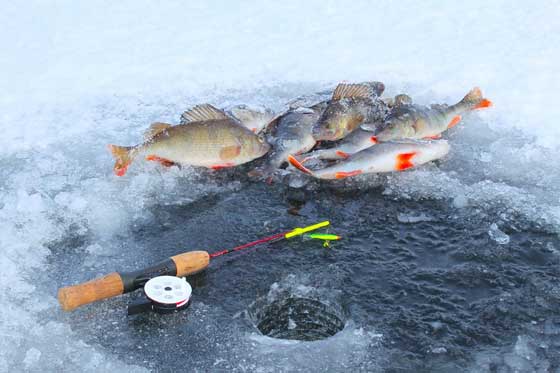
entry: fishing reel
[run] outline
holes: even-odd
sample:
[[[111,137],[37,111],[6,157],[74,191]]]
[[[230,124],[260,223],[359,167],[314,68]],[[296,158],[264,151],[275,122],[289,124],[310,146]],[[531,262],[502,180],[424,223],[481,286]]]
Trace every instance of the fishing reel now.
[[[136,300],[130,303],[127,311],[128,315],[133,315],[146,312],[155,312],[160,314],[164,314],[176,312],[183,310],[189,307],[192,293],[192,288],[185,278],[164,275],[166,276],[158,276],[151,279],[146,282],[143,288],[144,298]]]

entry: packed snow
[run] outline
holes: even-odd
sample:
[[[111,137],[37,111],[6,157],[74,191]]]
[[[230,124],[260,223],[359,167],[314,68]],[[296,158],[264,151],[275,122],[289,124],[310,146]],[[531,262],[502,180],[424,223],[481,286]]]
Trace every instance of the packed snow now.
[[[114,177],[106,143],[131,144],[138,142],[144,129],[153,121],[177,122],[182,110],[205,101],[224,108],[239,103],[266,106],[276,110],[295,97],[332,88],[338,81],[382,80],[387,86],[386,96],[406,92],[419,104],[456,101],[477,84],[496,107],[469,116],[448,134],[453,150],[440,164],[386,177],[364,177],[355,182],[359,188],[381,187],[387,198],[445,200],[463,217],[479,218],[499,245],[508,243],[506,232],[536,227],[552,234],[560,233],[560,128],[558,121],[560,38],[560,5],[555,1],[515,3],[503,1],[445,2],[290,1],[278,2],[117,2],[30,1],[4,3],[0,14],[2,54],[0,58],[0,122],[2,126],[0,182],[0,308],[0,371],[136,371],[150,369],[143,361],[124,361],[105,348],[88,344],[71,327],[71,315],[60,312],[55,296],[57,286],[52,282],[53,257],[72,257],[73,250],[85,250],[90,260],[68,269],[84,280],[102,274],[107,264],[122,261],[120,239],[134,232],[134,226],[149,218],[149,205],[188,203],[209,195],[239,189],[241,184],[217,185],[193,168],[161,170],[155,165],[137,164],[124,179]],[[474,370],[499,362],[515,369],[547,369],[546,359],[535,364],[535,340],[521,335],[512,347],[477,354]],[[312,350],[325,348],[327,354],[349,344],[360,354],[360,347],[374,339],[375,333],[350,324],[336,339],[305,347]],[[295,348],[288,344],[276,352],[281,343],[256,334],[242,337],[255,346],[253,353],[272,357],[269,361],[287,361]],[[76,236],[77,247],[60,248],[56,243],[69,235]],[[429,217],[404,214],[399,217],[406,223],[427,222]],[[432,346],[433,354],[446,354],[445,346]],[[291,186],[303,187],[308,182],[298,176]],[[94,239],[79,243],[85,235]],[[294,365],[304,357],[297,355]]]

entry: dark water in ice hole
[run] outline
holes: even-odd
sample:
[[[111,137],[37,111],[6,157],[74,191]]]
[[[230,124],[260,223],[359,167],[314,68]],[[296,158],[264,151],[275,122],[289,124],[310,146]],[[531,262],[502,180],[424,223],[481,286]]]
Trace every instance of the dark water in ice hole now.
[[[317,190],[293,189],[282,185],[244,182],[239,190],[209,195],[186,205],[154,206],[150,209],[151,219],[135,225],[122,236],[122,253],[111,257],[99,257],[91,264],[82,248],[92,243],[90,238],[69,234],[68,239],[52,245],[51,274],[57,286],[83,281],[111,271],[140,268],[180,252],[199,249],[214,251],[230,247],[290,228],[329,219],[333,225],[329,232],[341,234],[344,239],[325,250],[319,241],[290,240],[214,259],[206,271],[189,279],[194,289],[191,307],[186,312],[168,316],[146,315],[129,318],[125,314],[129,295],[88,306],[61,317],[87,342],[99,345],[126,361],[159,371],[186,370],[253,370],[258,367],[282,369],[282,362],[261,356],[248,336],[258,334],[254,321],[244,311],[259,306],[275,282],[290,280],[321,289],[328,309],[345,324],[349,319],[355,326],[383,335],[379,344],[373,344],[344,369],[395,371],[450,371],[470,366],[477,351],[513,345],[518,335],[528,333],[535,338],[546,338],[551,345],[538,351],[538,357],[549,361],[551,371],[560,367],[559,333],[546,331],[545,325],[560,323],[560,289],[555,285],[560,274],[560,258],[549,245],[559,246],[559,237],[532,229],[517,232],[503,228],[512,238],[508,245],[499,245],[488,237],[489,220],[450,207],[448,201],[423,200],[413,201],[384,196],[378,188],[368,190],[338,189],[324,182]],[[431,216],[432,222],[402,223],[397,220],[398,213]],[[445,353],[433,353],[437,347],[445,347]]]

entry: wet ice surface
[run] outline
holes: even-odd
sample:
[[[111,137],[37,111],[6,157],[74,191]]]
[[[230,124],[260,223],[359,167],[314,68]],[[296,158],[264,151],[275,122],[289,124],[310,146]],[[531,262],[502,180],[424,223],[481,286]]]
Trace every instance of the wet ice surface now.
[[[186,204],[154,205],[147,209],[150,218],[134,226],[131,233],[119,239],[119,249],[112,257],[92,256],[88,236],[65,238],[51,246],[50,268],[52,280],[59,286],[113,270],[138,268],[183,250],[202,249],[215,250],[290,227],[330,218],[333,232],[344,234],[344,239],[325,250],[319,242],[296,240],[216,259],[204,274],[190,278],[194,288],[193,303],[187,312],[171,316],[143,315],[130,319],[124,314],[128,296],[89,306],[70,314],[57,316],[90,345],[103,347],[125,361],[164,371],[188,366],[202,370],[214,368],[273,371],[279,368],[306,370],[306,359],[321,361],[316,371],[351,369],[377,370],[415,368],[446,370],[455,367],[512,365],[517,359],[525,365],[559,367],[557,319],[560,294],[558,281],[560,258],[548,245],[560,245],[557,236],[541,232],[512,232],[509,245],[499,245],[487,235],[487,225],[472,223],[447,204],[432,200],[404,202],[383,196],[378,189],[363,191],[339,190],[323,186],[314,191],[295,191],[276,184],[246,183],[239,190],[225,191]],[[325,302],[335,301],[345,310],[347,325],[339,334],[320,342],[281,341],[262,336],[251,321],[239,314],[251,308],[254,302],[289,281],[294,296],[322,289]],[[432,220],[414,223],[398,221],[400,210],[432,215]],[[288,208],[303,201],[298,216],[287,214]],[[224,175],[219,182],[226,186],[232,179]],[[502,351],[503,356],[487,353],[487,349]],[[69,268],[84,268],[78,272],[64,273]]]
[[[513,146],[489,129],[488,137],[502,144],[498,149],[491,143],[478,144],[472,132],[488,128],[484,118],[476,118],[448,133],[453,150],[445,160],[408,172],[383,176],[366,176],[347,181],[322,182],[284,172],[284,179],[272,185],[252,181],[244,175],[251,165],[218,173],[188,168],[164,168],[137,161],[123,179],[111,175],[111,160],[103,145],[118,136],[133,139],[147,121],[181,111],[172,105],[135,106],[133,119],[110,104],[94,105],[92,120],[100,126],[67,143],[56,142],[38,151],[25,149],[5,158],[1,186],[9,192],[2,199],[2,242],[7,254],[3,279],[14,285],[4,289],[5,300],[2,365],[8,369],[18,364],[29,370],[128,370],[129,366],[162,372],[180,369],[252,371],[309,370],[308,361],[317,362],[310,370],[433,370],[552,370],[560,368],[558,314],[560,303],[558,217],[554,197],[558,195],[558,173],[547,173],[548,183],[530,183],[531,176],[500,171],[501,154],[513,152]],[[194,288],[192,304],[186,312],[169,316],[145,315],[126,317],[126,305],[137,293],[106,301],[64,315],[53,298],[58,287],[83,281],[116,270],[126,271],[142,267],[183,251],[200,249],[214,251],[324,219],[332,220],[331,232],[344,236],[327,250],[318,241],[295,240],[215,259],[206,272],[189,279]],[[344,322],[343,330],[329,338],[313,342],[274,339],[261,334],[250,314],[257,302],[275,293],[276,288],[289,289],[286,298],[311,297],[334,306]],[[321,88],[313,86],[264,91],[262,96],[275,98],[276,106],[303,91]],[[253,95],[245,92],[214,98],[220,103]],[[527,145],[534,157],[545,157],[547,149]],[[479,160],[479,150],[498,160],[497,164]],[[528,164],[525,170],[535,178],[545,176]],[[288,320],[287,330],[297,330],[296,315]],[[112,128],[116,118],[128,127],[119,131]],[[56,118],[71,121],[73,113]]]
[[[22,351],[10,358],[34,370],[41,366],[63,367],[90,347],[80,347],[84,342],[97,349],[99,361],[73,361],[76,366],[112,368],[123,362],[155,370],[167,371],[188,366],[198,370],[227,369],[243,371],[308,370],[307,360],[317,361],[316,370],[346,370],[426,369],[447,371],[456,367],[474,369],[501,367],[559,368],[557,317],[560,300],[558,239],[554,229],[515,210],[515,204],[506,202],[481,210],[477,207],[456,208],[451,200],[398,194],[414,173],[345,182],[323,183],[312,181],[302,188],[251,182],[239,170],[219,173],[140,166],[122,180],[108,174],[109,159],[95,167],[102,176],[80,174],[60,182],[49,170],[32,168],[33,155],[27,155],[28,173],[18,173],[15,180],[27,179],[27,187],[6,198],[2,211],[8,219],[22,217],[21,225],[8,225],[18,234],[26,234],[22,246],[34,238],[42,242],[47,226],[53,230],[42,245],[50,254],[36,280],[24,281],[21,286],[34,286],[28,294],[42,294],[48,302],[32,313],[45,330],[37,332],[40,338],[28,340],[19,320],[14,331]],[[295,240],[216,259],[206,272],[190,279],[194,289],[192,305],[187,312],[170,316],[142,315],[131,319],[125,315],[129,295],[86,307],[69,314],[61,314],[52,297],[58,287],[113,271],[139,268],[179,252],[196,249],[219,250],[279,231],[328,218],[332,223],[331,231],[345,236],[326,250],[319,242]],[[325,301],[334,300],[344,310],[346,327],[333,337],[317,342],[281,341],[260,335],[253,322],[242,315],[260,298],[286,283],[304,293],[321,289]],[[489,225],[498,220],[511,242],[501,246],[488,235]],[[49,339],[72,337],[65,353],[47,343]],[[440,178],[439,168],[430,166],[415,173],[425,177]],[[13,296],[16,301],[32,302],[25,294]],[[64,168],[64,155],[50,165]],[[33,233],[34,225],[43,223],[41,232]]]
[[[90,120],[98,125],[77,138],[71,136],[38,149],[23,149],[5,157],[1,178],[4,191],[0,213],[6,269],[0,274],[13,285],[5,289],[2,367],[24,366],[27,370],[125,370],[134,368],[161,371],[182,369],[252,371],[309,370],[308,361],[316,361],[311,370],[439,370],[556,369],[560,368],[558,314],[560,300],[558,218],[558,165],[550,165],[546,174],[524,158],[543,159],[549,151],[536,145],[525,145],[527,154],[516,152],[517,144],[507,133],[501,136],[490,129],[483,117],[474,117],[448,134],[453,150],[445,160],[401,174],[361,177],[346,181],[321,182],[285,171],[280,181],[272,185],[250,180],[244,174],[252,165],[216,173],[187,167],[166,169],[144,162],[133,163],[126,177],[117,179],[111,172],[112,161],[103,146],[119,138],[132,143],[148,122],[180,112],[179,103],[142,105],[131,98],[92,105]],[[241,244],[276,232],[330,218],[333,232],[344,236],[327,250],[317,241],[294,240],[216,259],[205,273],[189,279],[194,288],[192,304],[186,312],[171,316],[145,315],[126,317],[126,305],[137,293],[102,302],[64,315],[53,298],[57,288],[111,272],[136,269],[183,251],[200,249],[212,251]],[[313,342],[275,339],[262,335],[249,314],[258,301],[269,296],[279,286],[296,298],[320,295],[320,301],[340,309],[343,330],[329,338]],[[320,90],[321,86],[288,86],[259,92],[274,107],[304,92]],[[241,91],[212,97],[220,105],[256,95]],[[54,120],[73,122],[77,115],[69,108],[50,114]],[[513,156],[526,172],[519,174],[501,167]],[[297,315],[288,319],[287,330],[297,330]],[[484,142],[475,136],[481,129],[488,132]],[[121,104],[128,101],[132,109],[123,111]]]

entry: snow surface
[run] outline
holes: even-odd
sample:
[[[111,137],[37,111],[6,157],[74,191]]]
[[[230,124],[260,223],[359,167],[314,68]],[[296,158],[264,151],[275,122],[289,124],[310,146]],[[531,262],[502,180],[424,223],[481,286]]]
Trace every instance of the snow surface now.
[[[119,252],[118,238],[150,213],[144,208],[151,204],[194,200],[218,188],[200,180],[195,170],[172,170],[162,175],[153,165],[137,166],[125,180],[112,177],[110,156],[103,147],[108,143],[134,143],[148,123],[157,120],[177,122],[180,111],[193,104],[208,102],[223,106],[239,103],[267,105],[279,110],[281,104],[297,96],[331,87],[338,81],[383,80],[389,94],[407,92],[418,103],[455,102],[476,84],[495,102],[495,108],[470,116],[449,135],[455,146],[447,162],[441,168],[429,167],[389,177],[384,183],[385,193],[400,198],[447,198],[458,209],[484,211],[506,224],[515,215],[554,233],[560,232],[560,141],[559,110],[560,8],[558,1],[519,3],[504,1],[437,2],[297,1],[269,2],[115,2],[31,1],[27,2],[3,2],[0,16],[2,53],[0,57],[0,121],[2,128],[0,182],[0,283],[0,372],[24,368],[29,371],[140,371],[144,368],[123,362],[104,349],[88,345],[74,333],[56,303],[54,286],[49,285],[49,260],[56,243],[69,232],[87,231],[98,239],[86,249],[94,263]],[[511,350],[531,348],[522,337]],[[89,267],[84,279],[92,275]]]

